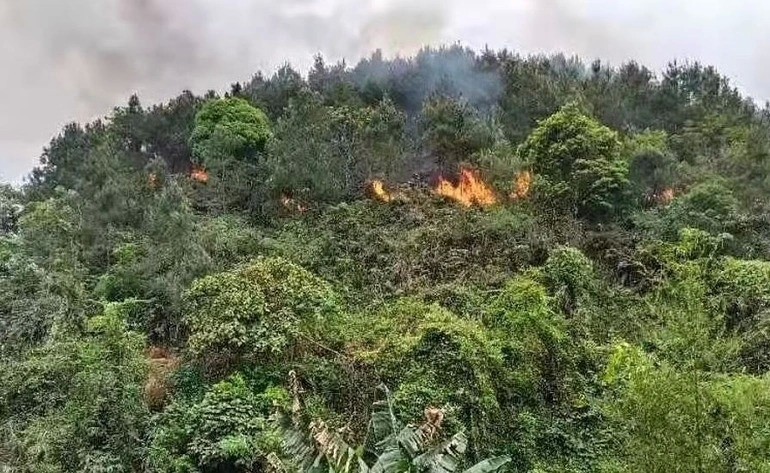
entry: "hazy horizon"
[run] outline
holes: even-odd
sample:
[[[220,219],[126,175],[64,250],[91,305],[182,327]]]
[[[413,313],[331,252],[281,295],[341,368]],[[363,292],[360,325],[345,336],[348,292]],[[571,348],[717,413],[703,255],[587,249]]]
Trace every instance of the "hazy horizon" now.
[[[671,60],[692,60],[715,66],[741,90],[762,104],[770,95],[763,53],[770,37],[763,27],[770,19],[770,3],[752,0],[737,4],[725,1],[655,0],[635,4],[596,0],[525,0],[507,5],[495,0],[462,1],[294,0],[273,3],[263,0],[231,0],[225,9],[215,0],[71,0],[65,4],[41,0],[0,0],[0,62],[5,66],[0,77],[0,103],[4,104],[0,122],[0,182],[19,182],[32,169],[46,143],[68,122],[89,120],[108,113],[135,92],[147,104],[169,99],[184,89],[202,92],[208,89],[223,90],[232,82],[247,80],[258,71],[269,73],[287,62],[304,71],[319,52],[331,63],[345,58],[351,64],[379,47],[387,56],[413,54],[422,46],[458,43],[474,48],[509,49],[522,54],[556,53],[575,54],[589,61],[597,57],[614,65],[633,59],[658,72]]]

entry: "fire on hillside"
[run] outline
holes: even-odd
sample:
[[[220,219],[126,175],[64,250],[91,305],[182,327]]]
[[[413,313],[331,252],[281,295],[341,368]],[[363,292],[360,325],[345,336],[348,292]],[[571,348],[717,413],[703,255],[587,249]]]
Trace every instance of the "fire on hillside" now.
[[[494,192],[480,177],[477,171],[469,169],[462,169],[456,185],[440,176],[437,186],[434,190],[436,194],[455,201],[466,207],[471,207],[475,205],[482,207],[488,207],[496,204],[498,200]]]

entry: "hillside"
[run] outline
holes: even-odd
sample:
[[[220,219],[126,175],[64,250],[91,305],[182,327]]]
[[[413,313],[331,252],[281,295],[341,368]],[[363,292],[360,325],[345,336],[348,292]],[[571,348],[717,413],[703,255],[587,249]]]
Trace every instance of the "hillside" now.
[[[770,109],[756,106],[710,66],[673,63],[659,75],[634,62],[615,67],[559,56],[521,57],[509,51],[473,51],[457,46],[423,50],[414,58],[384,59],[379,52],[353,66],[325,64],[320,56],[306,78],[289,67],[233,85],[227,95],[184,93],[166,103],[146,107],[136,95],[102,121],[69,125],[52,140],[23,188],[0,187],[0,472],[421,472],[450,473],[533,472],[770,472]]]

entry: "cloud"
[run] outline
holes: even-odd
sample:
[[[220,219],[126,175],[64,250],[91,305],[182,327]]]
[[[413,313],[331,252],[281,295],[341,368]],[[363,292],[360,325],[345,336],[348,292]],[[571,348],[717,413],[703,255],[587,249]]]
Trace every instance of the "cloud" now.
[[[378,46],[390,52],[413,52],[423,44],[438,41],[444,15],[440,2],[387,2],[344,0],[232,0],[225,2],[214,0],[69,0],[65,2],[45,0],[0,0],[0,61],[5,72],[0,77],[0,103],[4,104],[0,127],[0,179],[18,180],[23,173],[28,172],[42,147],[61,126],[71,120],[89,120],[124,102],[130,94],[138,92],[145,102],[163,100],[186,88],[195,90],[220,89],[237,80],[245,80],[259,70],[272,70],[288,60],[303,67],[309,65],[315,53],[322,52],[332,60],[344,58],[354,60]]]
[[[763,0],[728,2],[716,0],[648,0],[641,2],[610,0],[473,0],[185,0],[0,0],[0,105],[0,179],[17,180],[32,167],[43,145],[69,120],[87,120],[106,113],[136,91],[145,103],[168,99],[186,87],[199,92],[227,87],[232,81],[245,80],[258,70],[270,71],[287,61],[303,69],[311,64],[313,53],[322,52],[330,61],[346,58],[350,63],[380,47],[389,55],[414,53],[421,45],[459,41],[477,47],[505,47],[526,53],[562,51],[606,59],[616,64],[632,58],[658,69],[675,57],[696,59],[715,64],[745,90],[762,99],[770,98],[769,67],[765,57],[770,38],[765,26],[770,19],[770,3]]]

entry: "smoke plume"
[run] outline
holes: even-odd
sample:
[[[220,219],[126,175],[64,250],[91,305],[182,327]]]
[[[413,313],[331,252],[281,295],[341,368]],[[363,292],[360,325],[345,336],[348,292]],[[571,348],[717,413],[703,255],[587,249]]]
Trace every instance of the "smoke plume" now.
[[[620,2],[609,0],[524,0],[507,2],[491,0],[219,0],[0,0],[0,105],[0,180],[16,180],[31,168],[43,145],[69,120],[87,120],[106,113],[134,92],[146,103],[167,99],[186,87],[200,93],[211,88],[220,90],[261,70],[268,73],[288,61],[303,70],[311,64],[313,54],[320,52],[331,62],[346,58],[350,64],[380,47],[387,56],[414,54],[422,45],[460,42],[475,47],[504,47],[524,53],[561,51],[618,63],[632,58],[659,70],[670,58],[695,59],[714,64],[746,90],[764,99],[770,97],[764,53],[770,38],[765,26],[770,18],[770,3],[763,0],[735,2],[705,2],[693,0],[651,0],[643,2]],[[466,94],[485,96],[494,84],[464,73],[462,67],[438,72],[452,75]]]
[[[65,2],[44,0],[0,0],[0,57],[6,70],[0,78],[0,97],[5,109],[0,120],[0,179],[18,179],[21,173],[28,171],[45,143],[62,125],[71,120],[87,120],[106,113],[136,91],[145,103],[168,98],[185,88],[200,92],[210,89],[220,89],[237,80],[245,80],[259,70],[273,70],[287,60],[302,68],[308,66],[314,53],[321,52],[334,61],[344,58],[355,60],[377,46],[389,53],[414,53],[424,44],[440,41],[446,18],[439,1],[386,3],[346,0],[233,0],[226,2],[211,0],[69,0]]]

